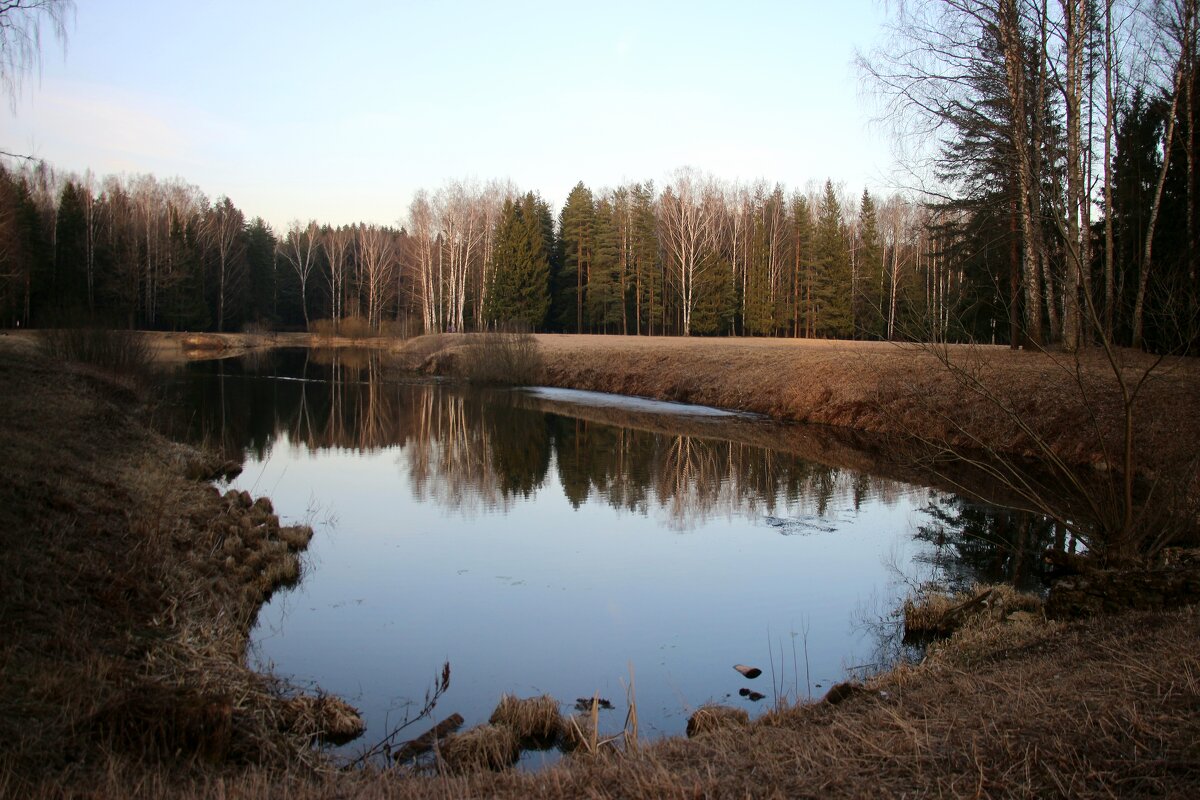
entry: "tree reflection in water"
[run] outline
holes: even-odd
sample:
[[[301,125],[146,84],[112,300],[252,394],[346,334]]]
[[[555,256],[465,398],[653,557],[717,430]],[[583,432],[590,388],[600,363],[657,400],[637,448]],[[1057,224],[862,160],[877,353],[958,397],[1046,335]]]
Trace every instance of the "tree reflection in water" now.
[[[248,454],[262,461],[277,446],[374,452],[397,447],[414,495],[468,515],[482,509],[505,509],[546,489],[552,471],[573,507],[598,497],[613,507],[641,514],[659,514],[675,530],[688,530],[715,516],[791,520],[825,516],[831,508],[857,508],[869,498],[888,505],[919,490],[910,484],[811,461],[787,452],[723,439],[717,424],[710,435],[675,434],[632,428],[544,412],[523,404],[510,392],[480,390],[390,374],[378,351],[318,350],[277,350],[254,358],[194,363],[180,376],[173,433],[239,457]],[[1037,514],[993,508],[952,494],[930,491],[929,523],[918,527],[916,537],[929,545],[921,557],[946,582],[956,587],[980,580],[1009,580],[1029,586],[1040,578],[1041,561],[1031,555],[1050,545],[1066,546],[1062,532]],[[779,525],[788,533],[804,532],[803,525]]]
[[[220,447],[234,458],[248,453],[261,460],[279,443],[316,450],[331,448],[364,452],[399,447],[415,495],[468,514],[480,508],[508,508],[516,498],[530,498],[546,487],[552,465],[566,496],[576,508],[591,497],[600,497],[613,507],[644,514],[658,513],[675,529],[688,530],[716,515],[752,518],[783,513],[825,514],[830,504],[859,503],[868,495],[888,500],[913,489],[905,485],[807,461],[791,454],[713,437],[650,432],[541,412],[522,405],[509,393],[387,377],[379,354],[371,351],[281,351],[253,360],[229,360],[192,364],[181,380],[177,430],[192,441]]]

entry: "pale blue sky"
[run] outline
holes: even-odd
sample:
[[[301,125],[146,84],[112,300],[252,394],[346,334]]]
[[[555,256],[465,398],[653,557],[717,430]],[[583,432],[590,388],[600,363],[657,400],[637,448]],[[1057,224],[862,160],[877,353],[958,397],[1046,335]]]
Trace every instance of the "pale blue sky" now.
[[[520,188],[537,190],[557,206],[579,179],[596,189],[629,180],[662,179],[685,164],[728,179],[780,181],[795,189],[830,176],[852,192],[883,187],[891,158],[885,135],[873,128],[852,62],[855,51],[875,44],[883,11],[876,0],[832,2],[568,2],[311,2],[80,0],[66,53],[47,43],[41,80],[29,79],[15,114],[5,109],[4,149],[33,153],[66,170],[182,176],[212,196],[227,194],[244,210],[281,227],[292,218],[393,223],[402,217],[416,188],[435,189],[449,179],[511,178]]]

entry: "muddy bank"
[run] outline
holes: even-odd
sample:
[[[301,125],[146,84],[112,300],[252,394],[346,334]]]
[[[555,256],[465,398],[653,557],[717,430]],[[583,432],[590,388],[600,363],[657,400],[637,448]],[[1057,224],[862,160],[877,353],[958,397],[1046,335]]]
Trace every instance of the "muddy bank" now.
[[[302,766],[320,761],[309,745],[315,737],[333,733],[328,724],[345,704],[314,703],[243,664],[248,635],[261,604],[271,593],[300,579],[302,552],[312,533],[306,525],[281,525],[268,500],[231,492],[224,496],[206,480],[236,467],[160,438],[138,419],[141,395],[133,388],[81,369],[63,368],[22,347],[0,346],[0,575],[0,737],[6,743],[0,761],[0,794],[16,797],[32,786],[54,785],[65,776],[117,760],[157,763],[255,763]]]

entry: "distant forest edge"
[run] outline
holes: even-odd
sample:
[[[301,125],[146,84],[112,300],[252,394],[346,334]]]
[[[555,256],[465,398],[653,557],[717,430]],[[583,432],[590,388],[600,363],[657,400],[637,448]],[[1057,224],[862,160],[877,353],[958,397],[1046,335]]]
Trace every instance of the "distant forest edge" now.
[[[841,193],[833,182],[798,192],[764,181],[736,184],[684,167],[657,186],[647,181],[598,190],[576,184],[557,215],[539,195],[505,182],[450,182],[435,191],[418,191],[396,227],[362,224],[338,227],[299,219],[280,231],[181,180],[58,174],[44,163],[12,159],[0,164],[0,325],[46,327],[80,323],[153,329],[234,330],[344,327],[395,335],[480,329],[507,322],[542,331],[655,335],[727,335],[934,340],[1056,345],[1071,351],[1094,341],[1193,353],[1200,339],[1200,220],[1196,86],[1200,68],[1200,0],[1034,2],[1009,0],[969,3],[930,0],[898,5],[889,16],[887,44],[859,59],[859,69],[901,145],[916,145],[900,162],[926,191],[885,197]]]
[[[805,194],[761,183],[744,187],[682,169],[661,191],[645,182],[599,192],[577,184],[555,219],[545,200],[503,183],[451,183],[432,195],[418,191],[402,227],[364,225],[333,227],[310,220],[277,232],[259,217],[248,221],[228,196],[211,201],[195,187],[176,180],[58,175],[45,164],[0,166],[0,318],[11,328],[90,324],[169,330],[301,329],[321,319],[346,319],[388,335],[471,330],[513,320],[543,331],[661,335],[734,335],[888,339],[924,337],[953,341],[1011,343],[1009,273],[1015,245],[1006,220],[892,196],[881,202],[865,191],[853,204],[826,182],[822,191]],[[1191,256],[1179,235],[1182,199],[1171,196],[1162,214],[1156,267],[1168,283],[1187,276]],[[1120,291],[1115,316],[1122,339],[1129,339],[1132,293]],[[1121,288],[1137,282],[1137,257],[1119,258]],[[1154,308],[1177,313],[1175,296],[1154,294]],[[1048,272],[1047,295],[1061,294],[1062,269]],[[1120,226],[1116,245],[1124,252],[1138,249]]]

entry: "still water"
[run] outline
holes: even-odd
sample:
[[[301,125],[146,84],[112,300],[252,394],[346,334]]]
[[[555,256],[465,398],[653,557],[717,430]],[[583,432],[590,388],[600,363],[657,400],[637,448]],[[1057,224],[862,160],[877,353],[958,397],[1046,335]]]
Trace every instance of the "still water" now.
[[[253,634],[252,664],[344,697],[361,709],[370,727],[360,742],[373,743],[420,704],[444,662],[451,663],[452,681],[434,716],[462,713],[468,726],[485,721],[502,693],[554,695],[568,711],[577,699],[598,694],[616,707],[602,714],[602,728],[621,730],[632,676],[642,736],[681,734],[691,710],[711,700],[763,711],[777,698],[820,697],[832,683],[873,669],[895,653],[889,617],[914,581],[1010,578],[1023,559],[1017,540],[1035,548],[1053,533],[1039,520],[968,502],[940,490],[806,460],[788,451],[745,442],[786,442],[785,429],[760,420],[665,404],[629,403],[559,391],[482,391],[390,373],[370,353],[281,351],[253,359],[193,363],[178,379],[183,425],[192,438],[245,455],[244,471],[232,486],[272,498],[282,519],[315,527],[300,585],[276,594],[263,609]],[[738,663],[760,667],[765,674],[750,682],[732,669]],[[756,703],[738,694],[743,687],[765,695]]]

